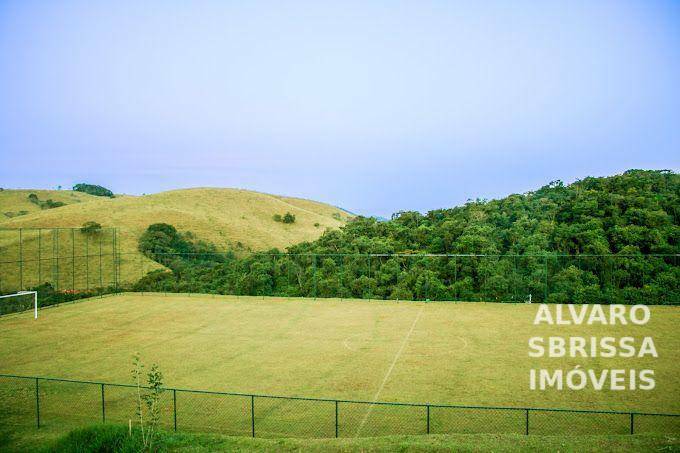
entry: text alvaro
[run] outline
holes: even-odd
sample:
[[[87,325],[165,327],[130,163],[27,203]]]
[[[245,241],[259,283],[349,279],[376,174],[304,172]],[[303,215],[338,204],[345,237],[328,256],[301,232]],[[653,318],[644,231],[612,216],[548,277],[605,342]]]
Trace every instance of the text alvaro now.
[[[533,358],[639,358],[650,357],[657,358],[658,354],[652,337],[646,336],[640,339],[632,336],[612,337],[549,336],[529,338],[529,356]],[[581,390],[587,388],[598,390],[652,390],[655,386],[654,369],[604,369],[600,370],[583,369],[578,365],[570,369],[530,369],[529,384],[532,390],[561,389]],[[617,304],[604,306],[598,304],[584,305],[540,304],[533,323],[537,325],[545,324],[557,326],[580,325],[621,325],[634,327],[648,324],[651,314],[649,308],[645,305],[626,306]]]

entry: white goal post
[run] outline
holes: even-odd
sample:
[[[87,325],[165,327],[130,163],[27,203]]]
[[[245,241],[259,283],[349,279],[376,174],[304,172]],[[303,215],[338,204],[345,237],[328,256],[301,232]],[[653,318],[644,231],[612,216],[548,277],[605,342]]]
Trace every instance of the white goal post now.
[[[38,304],[37,291],[19,291],[19,292],[12,294],[4,295],[0,295],[0,299],[8,298],[12,297],[25,296],[31,294],[33,295],[34,317],[34,319],[37,319],[38,315]]]

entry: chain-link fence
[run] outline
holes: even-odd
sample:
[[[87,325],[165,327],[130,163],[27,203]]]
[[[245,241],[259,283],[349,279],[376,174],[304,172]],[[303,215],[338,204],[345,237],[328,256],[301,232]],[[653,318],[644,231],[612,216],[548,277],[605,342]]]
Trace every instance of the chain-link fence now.
[[[165,429],[272,438],[285,437],[305,438],[362,437],[412,434],[503,433],[554,435],[663,433],[680,435],[680,414],[503,407],[485,407],[356,401],[215,392],[166,388],[160,397],[160,425]],[[24,376],[0,375],[0,421],[6,428],[31,426],[37,428],[48,426],[70,428],[98,423],[127,423],[135,420],[137,401],[137,387],[131,385]]]

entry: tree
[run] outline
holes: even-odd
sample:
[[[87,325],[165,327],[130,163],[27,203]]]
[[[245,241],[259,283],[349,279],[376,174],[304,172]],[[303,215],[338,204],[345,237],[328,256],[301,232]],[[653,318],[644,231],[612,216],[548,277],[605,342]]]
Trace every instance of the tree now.
[[[283,217],[283,223],[290,224],[294,223],[296,219],[295,215],[290,213],[291,212],[286,212],[286,213]]]
[[[112,191],[101,186],[83,183],[80,183],[73,186],[73,190],[81,192],[90,194],[91,195],[109,197],[113,199],[114,195]]]
[[[133,357],[133,366],[132,375],[137,395],[136,406],[136,415],[139,421],[143,447],[146,451],[154,451],[154,442],[157,436],[158,427],[160,420],[160,400],[161,396],[164,391],[163,384],[163,375],[159,369],[158,365],[153,364],[146,376],[146,386],[143,382],[144,376],[144,366],[141,361],[138,352]]]

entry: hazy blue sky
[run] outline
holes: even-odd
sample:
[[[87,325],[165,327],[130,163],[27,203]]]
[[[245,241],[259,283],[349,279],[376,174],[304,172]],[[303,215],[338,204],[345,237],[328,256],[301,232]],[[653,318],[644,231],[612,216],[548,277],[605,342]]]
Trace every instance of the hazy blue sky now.
[[[632,1],[444,1],[174,2],[168,1],[52,2],[20,0],[0,2],[0,187],[53,187],[84,181],[101,184],[117,192],[140,193],[195,186],[237,187],[317,199],[363,214],[387,215],[399,209],[425,210],[456,205],[475,197],[493,198],[536,188],[551,180],[617,173],[630,168],[680,168],[680,2]]]

